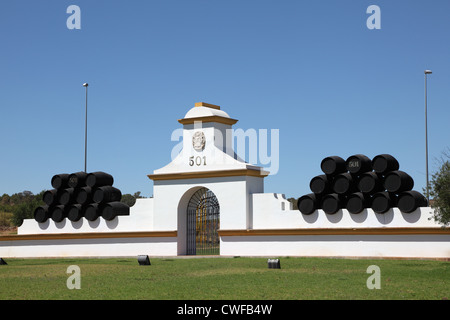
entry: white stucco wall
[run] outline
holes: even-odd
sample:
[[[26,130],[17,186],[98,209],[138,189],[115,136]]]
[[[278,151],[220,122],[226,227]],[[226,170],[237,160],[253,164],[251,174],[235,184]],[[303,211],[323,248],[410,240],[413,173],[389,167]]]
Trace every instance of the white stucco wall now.
[[[47,239],[38,236],[33,240],[0,240],[0,257],[113,256],[133,256],[144,254],[155,256],[185,255],[186,251],[186,221],[187,205],[192,195],[202,187],[209,188],[217,197],[220,207],[220,230],[232,231],[226,236],[221,236],[220,254],[226,256],[307,256],[358,257],[387,257],[450,258],[450,233],[434,232],[441,227],[432,219],[432,208],[420,208],[408,215],[394,208],[383,214],[367,209],[358,214],[351,214],[345,209],[331,215],[319,210],[310,215],[303,215],[300,211],[291,209],[291,205],[282,194],[264,193],[264,174],[257,176],[250,174],[237,175],[233,173],[261,169],[237,158],[232,151],[230,122],[206,122],[186,123],[183,127],[182,152],[172,156],[172,161],[164,167],[153,171],[154,187],[154,198],[138,200],[130,210],[130,216],[120,216],[110,221],[100,218],[92,222],[83,218],[76,223],[66,219],[58,224],[50,219],[44,223],[38,223],[33,219],[26,220],[18,230],[18,235],[47,235]],[[427,234],[416,233],[408,234],[370,234],[362,232],[358,234],[304,234],[300,232],[288,235],[282,232],[275,236],[274,230],[338,229],[359,230],[371,228],[432,228]],[[230,119],[224,111],[201,106],[192,108],[186,115],[185,119],[215,116]],[[192,138],[195,133],[200,131],[204,133],[205,145],[203,149],[194,150]],[[167,232],[163,237],[160,233],[145,236],[133,234],[118,234],[122,232],[160,232]],[[241,235],[248,230],[270,230],[264,235]],[[86,237],[83,233],[115,233],[119,233],[106,237]],[[57,234],[78,234],[78,237],[66,238]],[[191,159],[202,160],[193,164]],[[184,178],[187,172],[190,178]]]
[[[177,241],[176,237],[138,237],[136,238],[115,238],[93,239],[69,239],[47,240],[30,240],[0,241],[0,257],[18,258],[53,257],[137,257],[138,255],[161,256],[177,256]]]
[[[119,216],[110,221],[107,221],[102,218],[99,218],[94,221],[88,221],[87,219],[83,218],[75,222],[65,219],[61,222],[55,222],[50,219],[43,223],[39,223],[32,219],[25,219],[23,223],[18,229],[18,235],[35,234],[62,233],[85,233],[108,232],[121,232],[144,231],[153,231],[153,198],[145,198],[143,199],[137,199],[135,204],[130,209],[130,215],[126,216]]]
[[[220,208],[220,228],[233,229],[242,229],[251,228],[252,220],[251,216],[252,202],[251,192],[263,192],[263,178],[247,176],[233,176],[229,177],[206,178],[196,179],[184,179],[165,181],[154,181],[154,210],[160,214],[154,215],[153,231],[178,230],[178,254],[185,254],[186,248],[185,244],[186,240],[186,223],[187,205],[192,195],[203,186],[214,193],[218,200]]]
[[[282,208],[288,208],[289,203],[283,195],[271,193],[256,193],[252,195],[253,199],[253,229],[278,229],[301,228],[366,228],[389,227],[441,227],[433,220],[433,209],[429,207],[419,208],[411,213],[403,213],[397,208],[392,208],[384,214],[375,213],[372,209],[366,209],[357,214],[353,214],[345,209],[340,210],[334,214],[327,214],[322,210],[317,210],[310,215],[304,215],[298,210],[283,210]]]
[[[313,235],[291,236],[242,236],[222,237],[220,245],[221,256],[271,256],[275,257],[284,256],[327,257],[375,257],[414,258],[450,258],[450,234],[440,235]]]
[[[261,191],[263,187],[262,178],[243,176],[237,176],[233,177],[204,178],[198,179],[183,179],[167,181],[154,181],[154,210],[160,214],[154,216],[154,230],[172,230],[177,229],[178,223],[178,219],[182,220],[186,213],[187,205],[190,197],[183,197],[187,192],[190,196],[196,191],[202,187],[207,188],[213,192],[219,201],[221,218],[221,228],[234,229],[243,229],[247,228],[250,214],[249,210],[251,198],[246,190],[254,190]]]

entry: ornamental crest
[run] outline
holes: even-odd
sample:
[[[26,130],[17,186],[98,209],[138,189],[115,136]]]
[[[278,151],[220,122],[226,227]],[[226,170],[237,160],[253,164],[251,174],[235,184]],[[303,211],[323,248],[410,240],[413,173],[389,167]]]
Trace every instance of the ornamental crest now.
[[[204,133],[202,131],[198,131],[196,132],[195,132],[192,138],[192,140],[193,148],[197,151],[201,151],[204,149],[206,141]]]

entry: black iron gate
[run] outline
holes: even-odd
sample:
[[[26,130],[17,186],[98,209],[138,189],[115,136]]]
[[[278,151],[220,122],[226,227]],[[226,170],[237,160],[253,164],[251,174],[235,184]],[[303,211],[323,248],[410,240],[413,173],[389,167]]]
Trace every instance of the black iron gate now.
[[[188,204],[187,213],[187,255],[220,255],[220,242],[218,232],[220,221],[220,207],[217,199],[213,192],[206,188],[201,188],[192,196]]]

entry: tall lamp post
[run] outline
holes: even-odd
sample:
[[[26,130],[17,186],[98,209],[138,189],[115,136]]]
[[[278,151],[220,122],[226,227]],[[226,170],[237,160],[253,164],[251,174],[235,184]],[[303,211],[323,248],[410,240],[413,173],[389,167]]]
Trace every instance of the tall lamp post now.
[[[84,171],[87,172],[87,102],[88,96],[87,98],[88,92],[88,83],[83,83],[83,85],[86,89],[86,93],[85,108],[85,152],[84,167]]]
[[[432,70],[426,70],[424,71],[425,81],[425,134],[426,160],[426,191],[428,203],[429,203],[429,182],[428,163],[428,142],[427,123],[427,76],[428,74],[432,74]]]

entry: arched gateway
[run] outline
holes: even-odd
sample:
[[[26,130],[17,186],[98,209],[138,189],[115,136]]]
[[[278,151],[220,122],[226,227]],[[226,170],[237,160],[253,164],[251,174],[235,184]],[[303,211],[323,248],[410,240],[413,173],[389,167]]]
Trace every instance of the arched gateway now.
[[[186,242],[188,255],[220,255],[220,241],[218,233],[220,222],[220,206],[216,197],[212,191],[206,188],[201,188],[193,194],[189,201],[187,209],[186,234],[187,238]]]
[[[245,162],[234,153],[232,125],[238,122],[217,106],[201,102],[194,105],[179,122],[184,126],[182,140],[172,151],[170,163],[148,175],[153,182],[153,198],[137,199],[128,216],[118,216],[111,221],[100,218],[95,221],[84,219],[58,222],[51,219],[41,223],[33,219],[25,219],[16,236],[0,236],[0,257],[25,257],[128,256],[139,255],[166,256],[204,254],[215,254],[223,256],[305,256],[364,257],[449,258],[450,246],[450,231],[441,227],[433,218],[433,208],[421,207],[410,213],[400,212],[398,208],[391,208],[388,212],[378,213],[369,208],[355,215],[346,209],[330,214],[321,209],[308,214],[293,209],[282,194],[264,193],[264,178],[269,174],[262,168]]]
[[[232,125],[238,121],[233,119],[218,106],[202,102],[197,104],[188,111],[183,119],[178,120],[183,126],[183,138],[178,147],[183,146],[177,155],[172,154],[172,161],[162,168],[155,170],[148,177],[154,181],[153,187],[154,191],[153,212],[161,212],[153,216],[153,229],[158,230],[177,230],[177,255],[219,255],[227,254],[227,244],[223,242],[221,233],[227,230],[244,230],[252,228],[253,220],[252,212],[253,206],[252,193],[263,193],[264,178],[269,174],[261,168],[245,162],[237,157],[233,149],[232,138]]]

